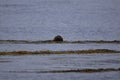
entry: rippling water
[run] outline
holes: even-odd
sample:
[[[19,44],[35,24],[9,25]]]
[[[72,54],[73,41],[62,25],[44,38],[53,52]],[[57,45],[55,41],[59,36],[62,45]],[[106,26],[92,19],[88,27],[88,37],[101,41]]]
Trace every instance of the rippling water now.
[[[45,40],[52,39],[55,35],[59,34],[63,36],[66,40],[120,40],[119,33],[120,35],[120,22],[119,24],[120,18],[120,4],[119,6],[120,1],[118,0],[106,0],[108,1],[102,0],[54,0],[9,0],[11,1],[5,0],[0,0],[0,39],[5,39],[11,40],[15,39],[20,40]]]
[[[120,31],[120,0],[0,0],[0,40],[25,40],[29,41],[34,40],[51,40],[55,36],[59,34],[63,36],[64,40],[72,41],[83,40],[106,40],[110,41],[115,40],[120,40],[120,35],[119,37]],[[69,54],[55,55],[37,55],[15,56],[0,56],[0,80],[56,80],[110,80],[120,80],[120,72],[118,71],[102,72],[86,73],[78,72],[80,73],[73,72],[63,73],[65,72],[59,73],[41,73],[41,71],[63,70],[92,69],[101,69],[107,68],[105,69],[111,68],[113,69],[120,68],[120,54],[80,54],[79,55],[75,54],[67,55]],[[103,44],[97,43],[75,44],[68,43],[60,44],[59,43],[55,44],[19,44],[12,43],[8,42],[9,43],[0,43],[0,51],[28,51],[51,50],[55,50],[59,51],[70,50],[80,50],[97,49],[101,49],[120,50],[120,44],[114,43]]]
[[[0,44],[0,51],[38,51],[45,50],[60,51],[75,50],[89,50],[94,49],[92,50],[97,49],[106,49],[120,51],[120,44],[11,44],[7,43],[9,44]]]
[[[63,70],[74,70],[81,69],[79,70],[86,69],[98,69],[102,68],[104,69],[111,68],[116,69],[120,67],[120,54],[84,54],[76,55],[78,54],[63,54],[61,55],[38,55],[16,56],[0,56],[0,79],[3,80],[16,80],[14,79],[21,80],[27,80],[25,79],[34,80],[32,79],[39,80],[61,80],[59,79],[65,80],[63,79],[70,80],[84,80],[88,79],[91,80],[95,79],[100,80],[119,80],[120,78],[120,73],[119,71],[111,72],[113,71],[103,72],[95,72],[91,73],[81,72],[71,72],[63,73],[65,72],[60,73],[58,72],[54,73],[50,72],[42,73],[42,71],[46,71]]]

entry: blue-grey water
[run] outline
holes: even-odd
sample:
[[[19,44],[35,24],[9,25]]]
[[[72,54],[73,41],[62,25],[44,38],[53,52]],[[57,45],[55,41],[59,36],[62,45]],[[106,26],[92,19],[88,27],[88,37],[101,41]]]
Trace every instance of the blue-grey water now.
[[[86,40],[120,40],[120,35],[119,37],[120,31],[120,0],[0,0],[0,40],[51,40],[54,36],[58,35],[62,35],[64,39],[69,41]],[[91,68],[89,69],[110,68],[120,68],[120,54],[115,54],[80,54],[79,55],[75,54],[67,55],[69,54],[57,55],[43,55],[11,56],[0,56],[0,80],[120,80],[120,72],[110,72],[80,73],[74,73],[76,72],[70,73],[37,73],[37,71],[55,70],[86,69]],[[70,50],[80,50],[97,49],[101,49],[120,50],[120,44],[115,43],[101,44],[94,43],[78,44],[58,44],[60,43],[54,44],[17,44],[7,42],[9,43],[0,43],[0,51],[28,51],[51,50],[55,50],[59,51]]]
[[[94,49],[92,50],[97,49],[106,49],[120,51],[120,44],[100,44],[92,43],[90,44],[0,44],[0,51],[36,51],[45,50],[60,51],[75,50],[89,50]]]
[[[120,40],[120,35],[119,37],[120,31],[120,1],[118,0],[0,0],[0,39],[4,40],[8,39],[8,40],[12,39],[23,40],[46,40],[51,39],[56,35],[61,35],[67,40]]]
[[[0,80],[119,80],[120,78],[120,73],[119,71],[113,72],[104,72],[86,73],[82,72],[78,73],[74,72],[62,73],[43,73],[40,71],[44,71],[61,70],[66,70],[83,69],[91,69],[108,68],[114,68],[116,69],[120,67],[120,54],[84,54],[62,54],[60,55],[35,55],[17,56],[0,56]]]

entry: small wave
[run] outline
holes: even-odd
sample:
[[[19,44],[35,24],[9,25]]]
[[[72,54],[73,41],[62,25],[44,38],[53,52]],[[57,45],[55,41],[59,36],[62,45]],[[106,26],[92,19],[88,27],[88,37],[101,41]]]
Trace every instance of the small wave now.
[[[72,41],[68,41],[56,42],[52,40],[39,40],[35,41],[29,40],[0,40],[0,44],[4,43],[2,44],[7,43],[20,44],[43,44],[48,43],[46,44],[51,43],[49,44],[58,43],[74,43],[72,44],[77,43],[83,43],[81,44],[86,43],[94,43],[101,44],[104,43],[102,44],[107,43],[115,43],[120,44],[120,41],[118,40],[109,41],[101,40],[88,40],[80,41],[82,40]]]
[[[52,51],[48,50],[34,51],[19,51],[5,52],[0,52],[0,55],[32,55],[45,54],[91,54],[104,53],[108,53],[106,54],[111,53],[120,53],[120,51],[113,50],[105,49],[97,49],[91,50],[93,49],[89,50],[78,50],[64,51]]]
[[[0,61],[0,63],[7,63],[12,61],[3,60],[5,61]]]
[[[29,5],[19,4],[0,4],[0,7],[7,7],[5,8],[10,7],[27,7]]]
[[[7,71],[10,73],[74,73],[72,72],[77,73],[89,73],[102,72],[107,72],[116,71],[120,71],[120,68],[117,69],[113,68],[109,68],[103,69],[105,68],[102,68],[98,69],[80,69],[66,70],[55,70],[41,71],[37,70],[39,71],[31,71],[27,70],[23,71]]]

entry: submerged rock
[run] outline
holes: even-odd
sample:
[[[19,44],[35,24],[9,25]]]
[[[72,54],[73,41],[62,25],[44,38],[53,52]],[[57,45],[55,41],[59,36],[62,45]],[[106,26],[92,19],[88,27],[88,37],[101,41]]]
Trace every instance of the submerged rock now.
[[[63,41],[63,37],[59,35],[58,35],[54,37],[53,41],[58,41],[56,42],[60,41]]]

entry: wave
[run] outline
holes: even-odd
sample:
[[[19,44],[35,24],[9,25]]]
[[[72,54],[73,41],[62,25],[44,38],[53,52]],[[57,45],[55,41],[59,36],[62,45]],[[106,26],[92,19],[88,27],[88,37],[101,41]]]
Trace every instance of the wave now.
[[[81,73],[89,73],[102,72],[107,72],[116,71],[120,71],[120,68],[117,69],[113,68],[109,68],[103,69],[105,68],[102,68],[98,69],[80,69],[66,70],[55,70],[41,71],[38,70],[36,71],[27,70],[23,71],[8,71],[6,72],[13,73],[74,73],[72,72]]]
[[[45,54],[96,54],[101,53],[101,54],[105,53],[109,54],[110,53],[120,53],[120,51],[113,50],[105,49],[93,49],[95,50],[89,49],[91,50],[78,50],[64,51],[52,51],[48,50],[34,51],[19,51],[5,52],[0,52],[0,55],[32,55]]]
[[[85,40],[83,41],[79,40],[75,41],[66,41],[58,42],[51,40],[39,40],[35,41],[29,40],[0,40],[0,44],[4,43],[8,43],[19,44],[39,44],[48,43],[46,44],[51,43],[49,44],[56,43],[83,43],[81,44],[86,43],[94,43],[101,44],[104,43],[102,44],[107,43],[115,43],[120,44],[120,41],[118,40],[109,41],[103,40]]]
[[[0,4],[0,7],[7,7],[5,8],[10,7],[27,7],[29,5],[21,4]]]

